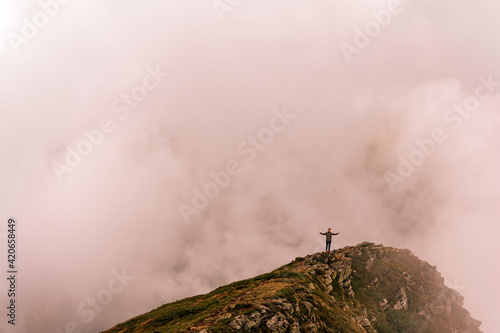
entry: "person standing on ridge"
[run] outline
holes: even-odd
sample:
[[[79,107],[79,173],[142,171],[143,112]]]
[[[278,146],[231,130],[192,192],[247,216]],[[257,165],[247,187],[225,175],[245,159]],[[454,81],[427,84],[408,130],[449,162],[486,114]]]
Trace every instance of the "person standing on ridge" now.
[[[326,251],[330,251],[332,236],[333,235],[337,235],[341,232],[336,233],[332,233],[331,230],[331,228],[328,228],[328,231],[326,233],[318,232],[322,235],[326,235]]]

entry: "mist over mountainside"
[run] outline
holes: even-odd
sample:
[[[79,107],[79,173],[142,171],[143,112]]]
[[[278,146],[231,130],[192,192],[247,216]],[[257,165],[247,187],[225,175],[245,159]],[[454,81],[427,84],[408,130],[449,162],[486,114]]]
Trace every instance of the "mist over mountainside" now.
[[[366,242],[351,246],[331,252],[324,252],[297,258],[291,263],[266,274],[220,287],[208,294],[196,296],[170,303],[111,328],[103,333],[160,333],[167,332],[186,333],[265,332],[298,333],[302,332],[363,333],[395,333],[399,332],[416,333],[480,333],[480,322],[471,318],[469,312],[463,308],[463,297],[456,291],[445,286],[443,278],[436,268],[417,258],[408,250],[401,250]]]
[[[1,0],[0,5],[0,189],[0,258],[7,258],[7,216],[18,220],[19,268],[16,327],[1,319],[0,332],[95,333],[169,302],[205,293],[229,283],[258,276],[288,263],[298,256],[324,251],[324,238],[316,233],[329,227],[342,233],[334,239],[334,249],[368,241],[397,248],[409,248],[416,256],[439,267],[446,285],[465,295],[464,307],[481,320],[484,333],[500,333],[500,265],[500,204],[500,43],[500,0],[335,0],[331,1],[283,0],[138,1]],[[0,305],[8,304],[8,280],[0,279]],[[0,260],[0,270],[7,272],[7,260]]]

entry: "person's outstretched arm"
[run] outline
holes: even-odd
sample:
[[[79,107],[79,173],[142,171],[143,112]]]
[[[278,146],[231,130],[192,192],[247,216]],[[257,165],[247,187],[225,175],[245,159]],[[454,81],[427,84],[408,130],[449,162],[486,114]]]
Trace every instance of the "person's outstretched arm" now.
[[[334,235],[338,235],[340,232],[336,233],[331,233]]]
[[[322,235],[326,235],[326,233],[318,232]]]

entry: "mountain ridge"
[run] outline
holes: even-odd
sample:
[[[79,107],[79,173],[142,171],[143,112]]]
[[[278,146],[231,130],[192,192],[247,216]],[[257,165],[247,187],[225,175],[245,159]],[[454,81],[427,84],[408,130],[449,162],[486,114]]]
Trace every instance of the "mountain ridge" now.
[[[456,291],[445,286],[444,281],[436,267],[416,257],[408,249],[400,249],[364,242],[354,246],[348,246],[341,249],[299,257],[288,264],[268,273],[222,286],[207,294],[195,296],[161,306],[145,314],[135,317],[108,330],[104,333],[149,332],[153,333],[176,332],[214,333],[219,332],[274,332],[287,333],[313,332],[426,333],[480,333],[480,322],[472,318],[467,310],[463,308],[463,297]]]

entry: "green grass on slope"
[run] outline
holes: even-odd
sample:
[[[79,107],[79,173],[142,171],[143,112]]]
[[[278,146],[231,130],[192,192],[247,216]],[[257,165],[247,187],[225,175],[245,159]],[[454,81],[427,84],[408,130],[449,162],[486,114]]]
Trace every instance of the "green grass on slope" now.
[[[439,299],[440,288],[434,271],[431,266],[419,260],[408,251],[377,247],[367,248],[362,246],[339,251],[339,255],[344,254],[352,260],[352,277],[351,286],[356,296],[351,299],[336,278],[332,280],[329,287],[325,285],[325,264],[331,264],[336,254],[323,253],[314,255],[310,261],[300,258],[270,273],[222,286],[207,294],[192,297],[164,305],[152,311],[122,323],[104,333],[175,333],[198,332],[204,329],[214,333],[231,332],[229,324],[237,315],[249,315],[260,310],[259,306],[265,306],[268,310],[262,315],[269,319],[278,312],[285,313],[279,302],[273,302],[276,298],[285,299],[293,306],[293,311],[287,311],[289,324],[295,322],[300,323],[300,332],[307,332],[312,317],[323,326],[320,331],[326,330],[343,333],[364,332],[359,323],[360,319],[369,320],[378,333],[443,333],[448,327],[441,321],[424,322],[418,314],[427,304]],[[399,301],[395,298],[403,286],[409,301],[408,310],[394,310],[392,305]],[[465,310],[455,309],[456,318],[452,318],[456,327],[467,327],[460,317]],[[263,325],[252,331],[258,332],[266,332],[270,330]],[[385,298],[391,306],[384,310],[381,305]]]
[[[299,283],[304,277],[300,273],[288,271],[276,270],[276,271],[258,276],[250,279],[236,282],[220,287],[209,293],[188,298],[172,303],[166,304],[156,309],[120,324],[109,330],[105,333],[152,332],[182,332],[205,321],[211,323],[210,319],[223,313],[231,304],[231,314],[238,313],[245,313],[255,310],[254,306],[261,300],[271,297],[285,296],[289,286]],[[219,321],[216,325],[210,325],[212,331],[217,332],[216,326],[220,326],[222,332],[227,329],[227,325],[231,319]]]

